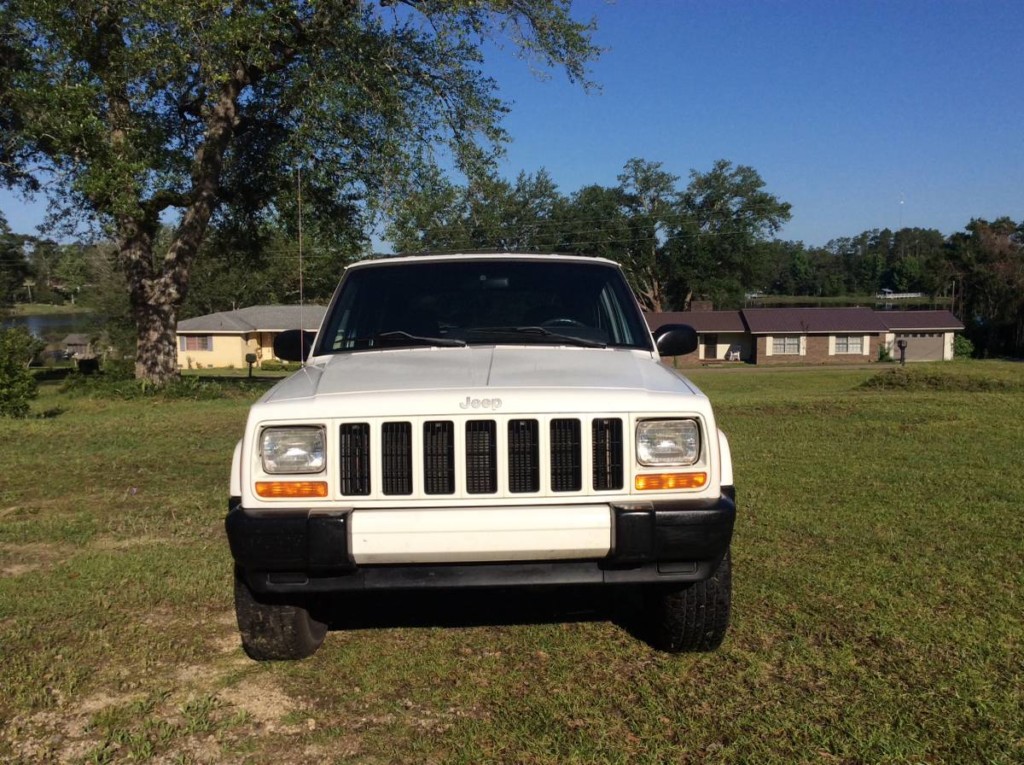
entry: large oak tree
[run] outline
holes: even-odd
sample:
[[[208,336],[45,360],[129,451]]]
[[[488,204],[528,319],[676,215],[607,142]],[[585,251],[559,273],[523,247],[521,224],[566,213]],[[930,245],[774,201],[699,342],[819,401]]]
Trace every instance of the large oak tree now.
[[[351,220],[353,206],[380,205],[406,193],[442,157],[467,171],[487,159],[505,138],[499,122],[506,107],[497,96],[496,83],[480,70],[486,42],[501,38],[547,67],[563,67],[571,81],[585,80],[585,67],[598,52],[590,41],[591,25],[572,19],[569,0],[355,0],[0,0],[0,180],[29,191],[42,185],[70,211],[85,211],[112,234],[126,279],[138,338],[135,376],[159,383],[177,375],[174,340],[177,310],[188,290],[190,270],[214,217],[229,209],[255,221],[274,210],[274,203],[301,167],[308,198],[325,219]],[[174,229],[167,248],[155,248],[162,224]]]

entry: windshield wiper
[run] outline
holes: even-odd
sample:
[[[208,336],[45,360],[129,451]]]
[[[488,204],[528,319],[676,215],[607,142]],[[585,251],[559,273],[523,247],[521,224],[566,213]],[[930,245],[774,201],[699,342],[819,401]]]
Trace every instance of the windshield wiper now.
[[[374,342],[380,342],[386,345],[416,345],[446,347],[466,347],[466,342],[458,339],[422,336],[416,335],[400,330],[378,333],[374,338]]]
[[[585,347],[600,348],[605,348],[607,343],[573,335],[555,333],[542,326],[501,326],[497,327],[480,327],[467,330],[469,336],[482,335],[490,337],[513,338],[520,340],[530,338],[542,343],[563,344]]]

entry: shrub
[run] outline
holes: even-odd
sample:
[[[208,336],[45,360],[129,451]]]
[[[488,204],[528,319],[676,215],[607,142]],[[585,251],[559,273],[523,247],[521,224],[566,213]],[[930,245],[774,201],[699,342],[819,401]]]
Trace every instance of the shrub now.
[[[1024,381],[1017,376],[1007,377],[989,374],[985,367],[975,367],[966,371],[946,368],[940,369],[930,366],[919,368],[898,367],[880,372],[863,382],[860,387],[866,389],[889,391],[978,393],[1003,392],[1018,392],[1024,389]]]
[[[262,362],[259,367],[263,371],[272,372],[283,371],[287,372],[294,371],[300,367],[300,364],[291,362],[277,360],[275,359],[269,359]]]
[[[223,381],[195,376],[182,376],[163,385],[154,385],[146,381],[107,375],[103,373],[89,376],[74,373],[67,376],[60,390],[65,395],[118,400],[155,399],[160,400],[212,400],[230,398],[250,399],[266,390],[269,385],[268,380],[250,380],[243,378]]]
[[[954,358],[972,358],[974,354],[974,346],[973,342],[963,335],[957,334],[954,339],[954,349],[953,347]]]
[[[21,327],[0,331],[0,416],[21,418],[28,415],[30,407],[29,401],[37,395],[37,383],[29,368],[30,362],[43,347],[42,343]]]

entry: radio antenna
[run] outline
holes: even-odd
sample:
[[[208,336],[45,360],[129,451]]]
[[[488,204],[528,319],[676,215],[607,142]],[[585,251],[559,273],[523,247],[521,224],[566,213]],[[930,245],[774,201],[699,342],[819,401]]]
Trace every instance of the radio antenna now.
[[[305,366],[305,346],[304,304],[303,257],[303,219],[302,196],[301,165],[296,171],[297,201],[298,269],[299,291],[299,320],[301,365]]]

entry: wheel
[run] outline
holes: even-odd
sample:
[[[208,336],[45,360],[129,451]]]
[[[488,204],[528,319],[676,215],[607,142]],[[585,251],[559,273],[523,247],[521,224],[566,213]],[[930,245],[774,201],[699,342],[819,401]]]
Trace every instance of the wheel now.
[[[728,550],[716,571],[708,580],[671,588],[650,588],[645,594],[642,619],[649,642],[657,649],[673,653],[712,651],[719,647],[728,629],[731,599],[731,560]]]
[[[327,626],[311,617],[307,609],[293,603],[277,602],[274,596],[258,595],[251,590],[240,570],[236,569],[234,590],[236,615],[243,648],[248,656],[256,661],[275,660],[295,660],[311,656],[321,646],[327,631]]]

